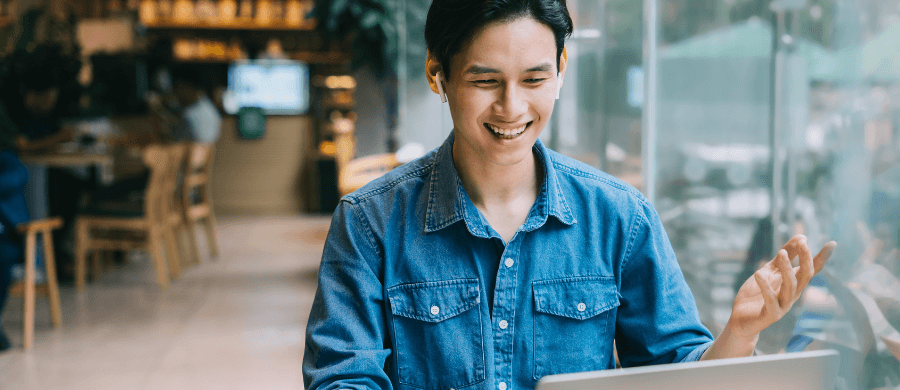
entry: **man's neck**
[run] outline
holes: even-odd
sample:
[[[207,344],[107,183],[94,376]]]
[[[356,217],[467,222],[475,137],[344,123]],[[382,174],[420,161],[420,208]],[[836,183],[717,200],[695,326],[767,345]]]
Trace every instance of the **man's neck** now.
[[[543,178],[543,171],[534,152],[518,164],[503,166],[473,159],[459,158],[459,151],[454,147],[453,153],[455,165],[463,186],[473,203],[482,213],[491,225],[507,243],[511,239],[515,232],[524,222],[537,197]]]

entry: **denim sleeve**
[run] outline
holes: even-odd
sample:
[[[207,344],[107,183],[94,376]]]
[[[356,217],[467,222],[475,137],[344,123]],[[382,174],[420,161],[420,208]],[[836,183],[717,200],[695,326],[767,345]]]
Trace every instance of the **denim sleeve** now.
[[[319,284],[308,321],[303,362],[303,373],[305,388],[309,390],[328,389],[391,389],[391,383],[385,372],[385,362],[391,351],[386,345],[383,290],[378,271],[381,255],[375,245],[369,228],[357,205],[342,201],[335,212],[325,245],[319,273]]]
[[[622,367],[693,361],[698,360],[712,342],[712,335],[701,323],[694,298],[686,283],[666,234],[657,213],[650,204],[642,201],[635,213],[621,269],[620,305],[616,325],[616,345]]]

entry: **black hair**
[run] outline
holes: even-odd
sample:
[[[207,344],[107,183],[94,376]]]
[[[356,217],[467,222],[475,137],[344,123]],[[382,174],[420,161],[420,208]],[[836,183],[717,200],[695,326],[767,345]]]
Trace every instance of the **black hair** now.
[[[188,64],[178,64],[170,67],[170,75],[173,85],[176,83],[182,83],[191,87],[202,90],[205,88],[206,80],[203,73],[195,66]]]
[[[61,46],[57,44],[47,44],[34,47],[30,50],[17,53],[19,57],[18,70],[19,83],[23,91],[31,91],[42,92],[52,89],[58,89],[64,83],[64,79],[75,77],[82,64],[77,59],[73,70],[72,56],[66,54]]]
[[[10,52],[0,58],[0,103],[5,104],[8,112],[14,121],[20,120],[22,116],[26,115],[26,111],[23,106],[23,100],[27,92],[45,92],[52,89],[58,89],[58,94],[55,112],[60,115],[70,115],[78,111],[78,100],[82,93],[82,87],[78,82],[77,78],[82,66],[80,52],[76,49],[65,49],[60,44],[48,43],[37,45],[31,45],[26,49],[17,49]]]
[[[565,39],[573,30],[573,24],[564,0],[434,0],[429,8],[426,20],[425,37],[427,48],[442,66],[445,78],[449,76],[450,71],[449,66],[452,59],[483,28],[489,24],[500,21],[510,21],[522,17],[531,17],[551,29],[555,38],[557,49],[557,68],[558,70]]]

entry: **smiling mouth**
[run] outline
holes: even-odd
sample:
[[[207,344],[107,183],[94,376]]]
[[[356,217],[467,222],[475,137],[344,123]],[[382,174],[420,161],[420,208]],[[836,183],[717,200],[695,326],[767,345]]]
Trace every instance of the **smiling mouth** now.
[[[513,139],[519,136],[525,132],[525,130],[534,122],[529,122],[524,125],[514,128],[503,128],[487,123],[484,124],[485,128],[489,130],[493,135],[502,139]]]

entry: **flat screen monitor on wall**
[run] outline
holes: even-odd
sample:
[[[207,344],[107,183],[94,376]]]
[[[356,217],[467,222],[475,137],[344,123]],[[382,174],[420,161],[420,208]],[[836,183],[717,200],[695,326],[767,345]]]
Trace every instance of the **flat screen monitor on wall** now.
[[[309,107],[309,69],[307,64],[299,61],[281,60],[252,60],[235,62],[230,65],[228,75],[228,90],[223,99],[224,109],[230,114],[236,114],[241,107],[261,107],[267,115],[296,115],[305,114]]]

